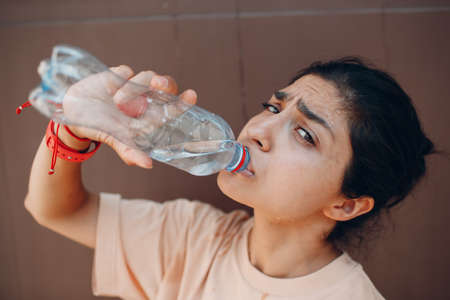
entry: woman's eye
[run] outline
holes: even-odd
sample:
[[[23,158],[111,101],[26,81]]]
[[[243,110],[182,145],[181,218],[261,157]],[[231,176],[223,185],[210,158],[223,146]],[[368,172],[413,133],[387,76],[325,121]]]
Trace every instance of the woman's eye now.
[[[266,110],[268,110],[273,113],[279,113],[279,109],[274,105],[271,104],[267,102],[263,102],[265,103],[262,103],[263,108]]]
[[[301,137],[304,140],[308,143],[314,146],[315,146],[315,144],[314,140],[307,130],[301,127],[299,127],[295,129],[296,131]],[[270,112],[275,114],[280,113],[280,111],[278,107],[274,105],[267,102],[263,102],[262,105],[264,109],[270,111]]]
[[[306,130],[301,127],[297,129],[297,131],[304,140],[313,145],[315,145],[314,139],[312,137]]]

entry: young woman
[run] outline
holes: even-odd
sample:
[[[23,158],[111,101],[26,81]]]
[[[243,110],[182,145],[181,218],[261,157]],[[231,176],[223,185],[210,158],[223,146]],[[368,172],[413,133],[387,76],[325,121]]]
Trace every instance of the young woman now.
[[[161,203],[140,199],[129,201],[116,194],[89,193],[82,184],[80,164],[58,158],[57,172],[51,176],[46,175],[51,154],[43,140],[33,163],[25,206],[40,224],[95,250],[93,277],[93,294],[114,296],[129,299],[383,299],[363,270],[338,244],[355,236],[369,220],[403,200],[425,172],[425,156],[433,152],[433,144],[424,134],[410,99],[392,77],[353,58],[344,58],[324,63],[315,63],[302,70],[284,87],[276,91],[263,105],[262,111],[251,119],[241,131],[237,140],[248,147],[251,159],[248,171],[236,174],[220,171],[217,181],[221,191],[233,200],[253,208],[254,217],[240,210],[227,214],[207,204],[181,199]],[[72,126],[59,131],[59,140],[73,151],[86,149],[90,142],[77,140],[73,135],[105,143],[112,147],[127,164],[150,168],[152,161],[145,154],[129,148],[106,134],[90,129]],[[124,77],[177,95],[177,85],[170,76],[159,76],[150,71],[133,75],[131,68],[120,66],[111,70]],[[118,86],[112,81],[108,92],[115,94],[114,101],[126,115],[135,116],[144,103],[128,93],[126,86]],[[184,101],[195,103],[197,95],[191,89],[179,95]],[[95,82],[87,77],[83,84]]]

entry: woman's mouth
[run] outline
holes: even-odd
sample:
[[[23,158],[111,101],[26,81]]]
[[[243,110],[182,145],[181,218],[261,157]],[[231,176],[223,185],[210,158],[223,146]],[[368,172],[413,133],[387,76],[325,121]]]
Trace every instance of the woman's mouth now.
[[[246,177],[251,177],[255,176],[255,173],[253,169],[252,163],[251,159],[249,163],[246,168],[242,171],[238,172],[240,174]]]
[[[250,177],[254,176],[254,173],[251,171],[247,169],[244,170],[237,173],[240,174],[246,177]]]
[[[255,173],[253,169],[251,156],[250,151],[251,150],[246,147],[245,147],[247,150],[250,158],[250,162],[249,160],[248,164],[244,170],[238,172],[236,173],[240,174],[245,177],[251,177],[255,176]]]

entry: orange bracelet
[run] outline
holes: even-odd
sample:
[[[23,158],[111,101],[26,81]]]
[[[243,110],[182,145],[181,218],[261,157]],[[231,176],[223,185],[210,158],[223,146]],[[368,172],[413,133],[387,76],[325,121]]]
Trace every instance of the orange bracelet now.
[[[69,161],[76,162],[80,162],[84,161],[88,159],[97,151],[101,144],[100,142],[90,140],[95,143],[95,147],[92,151],[85,153],[81,152],[69,147],[62,142],[58,137],[58,135],[60,124],[57,124],[56,131],[56,135],[53,131],[54,120],[51,120],[47,128],[46,133],[46,139],[45,139],[47,147],[52,151],[52,160],[50,169],[48,174],[54,174],[55,170],[56,158],[58,157],[64,160]],[[84,139],[77,137],[68,129],[68,133],[76,138],[81,141],[89,141],[89,139]],[[87,151],[89,151],[89,147]]]

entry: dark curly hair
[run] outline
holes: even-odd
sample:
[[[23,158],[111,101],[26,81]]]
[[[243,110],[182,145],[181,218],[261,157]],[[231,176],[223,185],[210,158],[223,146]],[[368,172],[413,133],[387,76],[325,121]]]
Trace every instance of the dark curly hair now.
[[[341,191],[347,198],[357,198],[361,196],[371,196],[375,201],[374,207],[369,213],[361,215],[351,220],[343,222],[338,222],[328,237],[329,242],[342,245],[361,245],[368,230],[377,228],[376,223],[377,217],[382,209],[386,211],[399,203],[404,199],[423,176],[426,170],[425,156],[436,152],[433,143],[427,138],[422,129],[415,109],[409,97],[392,76],[383,71],[373,68],[357,57],[345,57],[340,59],[324,62],[315,62],[309,66],[299,71],[289,84],[293,83],[301,77],[309,74],[316,75],[334,84],[342,98],[342,106],[347,113],[353,155],[344,175]]]

